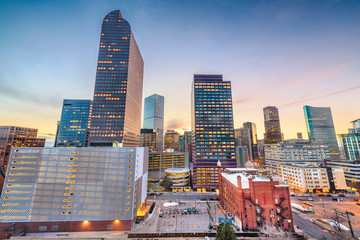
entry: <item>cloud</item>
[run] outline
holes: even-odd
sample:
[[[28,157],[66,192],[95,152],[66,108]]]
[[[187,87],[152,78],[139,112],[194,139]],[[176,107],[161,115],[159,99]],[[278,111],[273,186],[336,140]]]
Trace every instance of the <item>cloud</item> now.
[[[177,119],[171,119],[167,124],[166,129],[181,129],[185,128],[188,129],[188,125],[187,127],[184,121],[185,120]]]
[[[59,99],[57,97],[51,96],[40,95],[32,93],[29,89],[24,88],[23,86],[19,86],[18,88],[9,86],[6,81],[3,80],[3,78],[0,78],[0,95],[2,96],[6,96],[12,98],[14,98],[23,102],[29,103],[29,102],[35,105],[38,105],[50,107],[57,107],[59,103]]]
[[[52,137],[56,136],[56,134],[50,133],[40,133],[39,135],[47,137]]]
[[[330,93],[321,96],[309,98],[304,98],[304,96],[303,96],[297,99],[300,99],[283,105],[278,106],[281,107],[288,107],[297,105],[305,103],[309,101],[317,100],[325,98],[336,95],[344,93],[358,89],[360,89],[360,85],[357,85],[346,89],[340,90]]]

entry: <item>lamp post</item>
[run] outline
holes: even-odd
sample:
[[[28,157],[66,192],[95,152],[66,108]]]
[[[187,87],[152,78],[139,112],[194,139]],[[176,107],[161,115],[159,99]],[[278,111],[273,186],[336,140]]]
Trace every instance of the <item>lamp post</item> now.
[[[324,212],[325,212],[324,201],[323,199],[319,199],[322,201],[323,207]]]

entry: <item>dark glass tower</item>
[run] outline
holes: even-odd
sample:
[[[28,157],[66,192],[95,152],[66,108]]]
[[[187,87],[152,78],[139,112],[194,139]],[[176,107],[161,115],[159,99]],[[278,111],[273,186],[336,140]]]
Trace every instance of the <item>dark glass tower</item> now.
[[[280,127],[280,123],[278,110],[279,109],[274,106],[268,106],[263,109],[264,115],[265,135],[265,144],[269,144],[278,143],[282,141],[282,136]]]
[[[91,100],[76,100],[64,99],[62,112],[60,121],[56,137],[55,147],[86,147],[88,143],[89,123],[90,120],[89,117],[91,113]]]
[[[244,128],[248,128],[250,130],[250,134],[252,147],[252,159],[255,160],[258,156],[259,155],[258,152],[257,139],[257,135],[256,124],[251,122],[246,122],[242,124]]]
[[[93,103],[93,109],[90,128],[89,143],[90,146],[112,146],[114,142],[119,143],[124,146],[139,146],[140,137],[141,113],[143,78],[143,60],[136,42],[132,33],[130,25],[122,16],[120,11],[117,10],[110,13],[104,18],[102,26],[97,69]]]
[[[222,166],[226,168],[233,168],[237,166],[235,152],[235,142],[233,124],[232,97],[231,92],[231,85],[230,81],[223,81],[222,75],[194,75],[192,90],[192,151],[193,189],[214,190],[218,188],[217,165],[219,159]]]
[[[339,148],[337,142],[331,110],[329,107],[320,107],[304,106],[304,110],[306,123],[308,134],[310,141],[315,143],[327,145],[329,148],[331,160],[332,159],[336,160],[340,158]]]
[[[157,94],[155,94],[145,98],[144,105],[144,118],[143,127],[147,129],[153,129],[157,132],[156,149],[158,151],[162,151],[164,147],[164,97]]]

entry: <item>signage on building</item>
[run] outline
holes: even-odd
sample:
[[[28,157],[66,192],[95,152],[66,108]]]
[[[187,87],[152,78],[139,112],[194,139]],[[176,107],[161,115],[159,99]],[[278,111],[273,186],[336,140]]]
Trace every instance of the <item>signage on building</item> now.
[[[232,220],[230,219],[219,217],[219,223],[222,222],[227,223],[225,222],[229,222],[231,226],[232,224]]]

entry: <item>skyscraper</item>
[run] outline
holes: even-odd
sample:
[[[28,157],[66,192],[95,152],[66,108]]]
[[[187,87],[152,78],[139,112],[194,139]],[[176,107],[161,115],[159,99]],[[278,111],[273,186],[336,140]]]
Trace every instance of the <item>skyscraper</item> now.
[[[192,159],[193,163],[192,167],[193,173],[193,188],[198,190],[214,190],[218,188],[217,163],[219,159],[223,167],[227,168],[236,167],[235,146],[235,142],[233,124],[232,97],[231,92],[231,85],[230,81],[223,81],[222,75],[196,75],[194,77],[192,89],[192,139],[193,155]]]
[[[102,25],[94,95],[89,138],[89,146],[112,146],[115,141],[125,146],[139,146],[141,121],[141,113],[143,78],[143,69],[144,63],[140,52],[132,32],[130,25],[122,16],[120,10],[110,12],[104,19]]]
[[[306,123],[309,139],[312,142],[327,145],[329,148],[331,160],[332,159],[336,160],[340,158],[339,149],[337,142],[333,121],[332,116],[331,109],[328,107],[320,107],[304,106],[304,110]]]
[[[251,139],[250,129],[246,128],[240,128],[234,130],[235,138],[236,142],[236,146],[245,146],[246,148],[247,149],[243,148],[244,150],[248,151],[247,156],[248,154],[248,159],[253,160],[252,148],[252,144]]]
[[[76,100],[64,99],[62,113],[60,123],[58,129],[56,138],[55,147],[86,147],[88,143],[88,135],[90,119],[89,117],[91,113],[91,100]]]
[[[339,136],[341,139],[344,148],[345,156],[348,160],[356,161],[360,161],[360,118],[356,120],[352,121],[353,125],[353,128],[349,129],[349,133],[345,134],[340,134]]]
[[[265,135],[265,144],[267,144],[278,143],[282,141],[282,136],[280,127],[280,123],[278,109],[274,106],[268,106],[263,109],[264,115]]]
[[[178,133],[174,130],[168,130],[165,134],[165,141],[164,148],[169,149],[173,149],[175,151],[179,151],[179,148],[180,134]]]
[[[156,150],[156,143],[157,135],[154,129],[141,129],[140,138],[140,147],[149,147],[149,150],[152,151]]]
[[[164,139],[164,97],[157,94],[153,94],[145,99],[144,104],[144,118],[143,127],[149,129],[153,129],[156,131],[157,135],[157,141],[156,148],[159,152],[160,151],[164,148],[163,137]]]
[[[251,122],[247,122],[243,123],[243,125],[244,128],[248,128],[250,131],[251,140],[252,148],[252,159],[256,159],[254,158],[258,157],[257,139],[257,135],[256,124]]]
[[[4,173],[6,173],[7,169],[8,162],[10,155],[12,147],[45,147],[45,138],[37,138],[38,129],[20,127],[12,126],[0,126],[0,157],[1,167]]]

